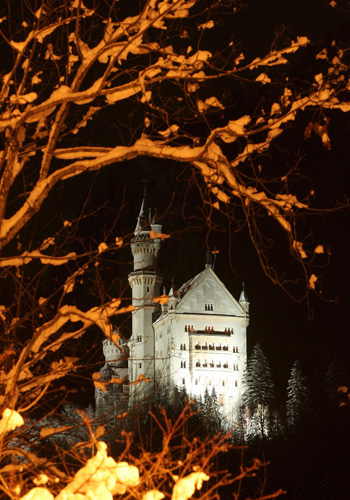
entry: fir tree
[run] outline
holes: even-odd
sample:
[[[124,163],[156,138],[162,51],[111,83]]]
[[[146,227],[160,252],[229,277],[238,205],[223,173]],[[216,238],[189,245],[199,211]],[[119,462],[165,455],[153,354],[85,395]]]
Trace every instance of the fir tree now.
[[[222,418],[216,392],[214,386],[210,395],[209,391],[207,387],[205,391],[201,410],[207,427],[210,434],[215,435],[220,429],[222,425]]]
[[[300,423],[302,419],[309,411],[309,390],[306,377],[302,375],[301,369],[298,361],[295,362],[291,370],[290,378],[288,380],[286,408],[287,412],[287,423],[289,428],[293,429]]]
[[[255,433],[259,433],[263,438],[267,432],[268,422],[269,406],[273,398],[273,389],[274,387],[271,370],[268,361],[259,344],[254,347],[251,357],[248,362],[248,365],[243,377],[243,383],[244,391],[242,397],[243,404],[248,410],[246,413],[250,415],[251,421],[250,426],[256,429]]]

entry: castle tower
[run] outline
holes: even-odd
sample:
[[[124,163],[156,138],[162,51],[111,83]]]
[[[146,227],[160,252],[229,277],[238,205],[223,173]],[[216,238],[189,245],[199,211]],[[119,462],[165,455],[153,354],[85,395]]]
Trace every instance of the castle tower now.
[[[162,279],[157,270],[157,258],[161,244],[161,239],[156,237],[162,231],[162,226],[156,222],[148,205],[147,188],[145,184],[144,196],[131,245],[134,264],[134,268],[128,277],[130,286],[132,290],[132,304],[135,308],[132,317],[132,335],[130,339],[129,369],[130,395],[134,402],[140,402],[151,396],[154,391],[155,361],[155,345],[154,330],[152,326],[153,316],[158,306],[154,303],[153,298],[159,295],[159,289]]]

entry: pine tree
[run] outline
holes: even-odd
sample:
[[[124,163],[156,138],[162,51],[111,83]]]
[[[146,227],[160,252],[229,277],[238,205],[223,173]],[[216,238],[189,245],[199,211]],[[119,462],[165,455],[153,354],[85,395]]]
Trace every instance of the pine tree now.
[[[287,423],[289,428],[293,429],[299,424],[304,416],[306,416],[309,411],[309,390],[307,380],[302,374],[299,362],[296,360],[291,370],[290,378],[288,380],[286,408],[287,412]]]
[[[255,426],[258,432],[263,438],[267,434],[269,406],[273,398],[273,392],[274,386],[272,378],[272,373],[268,361],[259,344],[254,347],[251,357],[248,362],[248,365],[243,377],[243,383],[244,391],[242,397],[243,405],[248,409],[251,416],[253,429]]]
[[[210,435],[214,435],[219,432],[222,426],[222,418],[216,392],[214,386],[210,395],[208,388],[206,387],[203,399],[201,405],[201,414],[204,420],[204,423],[207,431]]]

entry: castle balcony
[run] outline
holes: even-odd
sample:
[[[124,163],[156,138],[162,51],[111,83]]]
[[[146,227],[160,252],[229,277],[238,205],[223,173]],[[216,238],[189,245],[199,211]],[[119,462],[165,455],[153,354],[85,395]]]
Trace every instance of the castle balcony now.
[[[199,360],[197,360],[194,365],[193,368],[202,369],[215,368],[228,370],[229,366],[227,362],[218,361],[214,362],[214,361],[208,363],[207,361],[202,362]],[[236,365],[234,365],[234,370],[236,367]],[[237,368],[238,370],[238,366],[237,364]]]
[[[196,350],[209,351],[223,351],[228,352],[229,348],[227,344],[222,345],[221,343],[217,344],[212,343],[208,345],[206,342],[203,346],[199,342],[199,341],[192,347]],[[233,352],[238,352],[238,348],[235,347]]]
[[[205,329],[196,329],[191,325],[186,325],[185,327],[185,331],[192,335],[192,334],[197,335],[219,336],[225,336],[229,337],[234,334],[233,333],[233,329],[225,328],[225,330],[216,330],[215,331],[213,327],[205,327]]]

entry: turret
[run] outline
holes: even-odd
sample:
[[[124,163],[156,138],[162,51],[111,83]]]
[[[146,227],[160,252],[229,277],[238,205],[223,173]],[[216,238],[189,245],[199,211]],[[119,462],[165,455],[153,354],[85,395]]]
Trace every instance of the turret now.
[[[134,272],[146,270],[154,270],[156,265],[156,261],[161,245],[161,240],[155,237],[159,232],[161,234],[162,226],[155,221],[155,216],[152,220],[151,210],[148,206],[147,189],[145,185],[143,200],[134,233],[135,237],[131,240],[131,249],[134,260]]]
[[[174,282],[174,279],[172,279],[172,284],[171,288],[169,292],[168,308],[168,312],[175,312],[176,304],[177,304],[177,300]]]
[[[168,302],[164,302],[166,303],[161,303],[161,309],[162,315],[165,315],[167,313],[168,309]],[[163,287],[163,294],[165,297],[166,293],[166,289],[167,288]]]
[[[247,297],[244,281],[242,284],[242,290],[239,298],[239,302],[246,316],[247,315],[248,317],[249,313],[249,307],[250,303]]]

